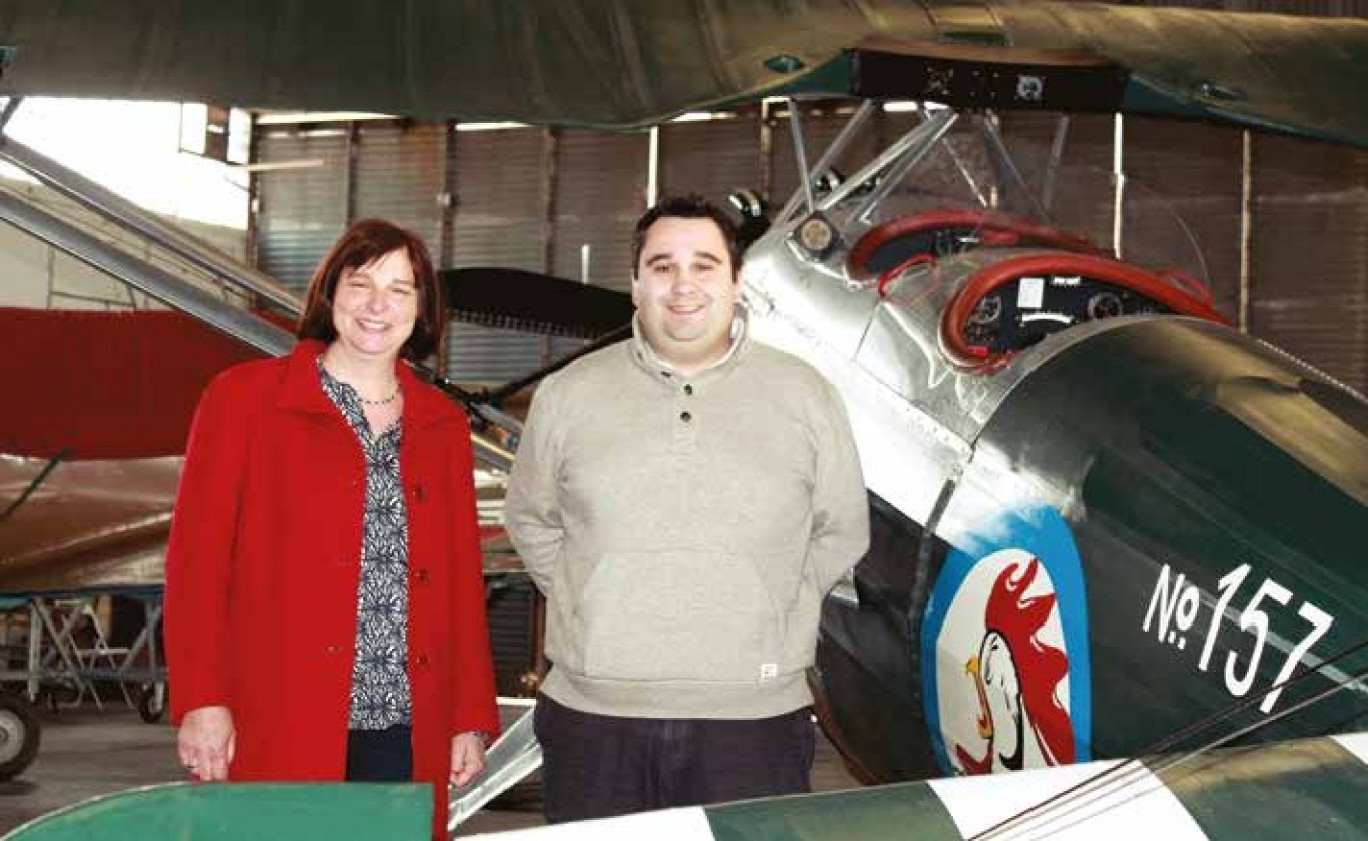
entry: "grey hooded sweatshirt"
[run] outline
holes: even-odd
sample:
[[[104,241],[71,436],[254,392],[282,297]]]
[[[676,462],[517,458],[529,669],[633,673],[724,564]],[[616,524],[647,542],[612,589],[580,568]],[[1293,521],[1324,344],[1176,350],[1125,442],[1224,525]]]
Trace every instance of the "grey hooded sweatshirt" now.
[[[535,395],[508,486],[505,515],[508,532],[529,573],[548,601],[546,649],[553,666],[541,689],[564,706],[597,714],[657,718],[757,719],[782,714],[812,703],[804,672],[813,662],[821,599],[868,548],[867,502],[855,445],[840,396],[818,372],[793,356],[750,340],[741,317],[740,333],[724,361],[687,378],[660,361],[640,336],[591,354],[543,381]]]

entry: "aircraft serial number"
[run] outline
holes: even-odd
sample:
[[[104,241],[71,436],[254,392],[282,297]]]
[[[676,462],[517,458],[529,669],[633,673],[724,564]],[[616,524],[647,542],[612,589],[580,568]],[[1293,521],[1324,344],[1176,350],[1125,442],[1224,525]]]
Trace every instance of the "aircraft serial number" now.
[[[1244,655],[1233,649],[1227,652],[1224,668],[1224,680],[1227,690],[1237,698],[1246,696],[1253,687],[1270,633],[1270,617],[1264,606],[1271,602],[1285,609],[1295,597],[1291,591],[1271,578],[1265,578],[1258,586],[1238,614],[1230,613],[1231,618],[1241,631],[1253,638],[1248,650]],[[1196,626],[1204,599],[1202,588],[1187,581],[1184,573],[1175,574],[1167,564],[1162,568],[1141,628],[1146,633],[1153,631],[1160,642],[1185,651],[1189,632]],[[1279,639],[1276,648],[1288,651],[1287,656],[1260,704],[1260,710],[1267,715],[1274,708],[1285,684],[1305,655],[1330,630],[1335,618],[1311,602],[1302,600],[1296,613],[1310,628],[1302,639],[1288,650],[1286,641]],[[1219,579],[1214,607],[1211,611],[1197,666],[1203,673],[1209,670],[1227,612],[1251,573],[1251,565],[1241,564]]]

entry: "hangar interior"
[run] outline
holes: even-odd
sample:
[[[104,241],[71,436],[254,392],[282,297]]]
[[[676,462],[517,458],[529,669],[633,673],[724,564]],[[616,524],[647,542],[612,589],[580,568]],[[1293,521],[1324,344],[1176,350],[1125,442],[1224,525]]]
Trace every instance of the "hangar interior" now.
[[[390,218],[421,234],[441,268],[500,267],[543,273],[620,291],[628,290],[632,223],[656,196],[693,190],[722,205],[735,190],[752,189],[777,210],[799,183],[786,101],[772,100],[751,107],[688,115],[648,131],[631,132],[411,120],[369,115],[259,113],[250,128],[245,230],[181,220],[176,223],[230,256],[246,260],[301,294],[313,267],[350,221],[369,216]],[[1290,352],[1360,392],[1368,388],[1368,155],[1350,147],[1170,119],[1039,112],[1003,114],[996,124],[1027,187],[1058,196],[1053,221],[1100,243],[1158,243],[1161,254],[1200,250],[1200,261],[1180,267],[1208,284],[1217,310],[1239,329]],[[3,304],[44,308],[140,309],[162,305],[18,230],[0,229],[0,256],[12,269]],[[451,321],[436,362],[445,376],[476,389],[515,380],[576,349],[580,340]],[[534,646],[528,635],[533,595],[526,583],[503,589],[490,604],[501,693],[524,694]],[[971,185],[993,182],[992,164],[979,153],[984,117],[959,122],[922,172],[942,182],[930,187],[963,202],[994,201]],[[913,103],[889,103],[873,116],[874,129],[836,164],[846,174],[924,118]],[[855,108],[848,100],[802,102],[800,122],[811,159],[832,141]],[[41,186],[16,186],[46,206],[112,240],[127,236]],[[166,268],[194,278],[193,269],[149,250]],[[1129,207],[1119,227],[1115,207],[1123,192]]]
[[[625,132],[418,120],[375,115],[258,113],[250,126],[245,230],[175,219],[192,234],[299,291],[315,264],[351,220],[371,216],[390,218],[422,234],[440,268],[501,267],[544,273],[624,292],[628,287],[631,225],[658,195],[696,191],[721,204],[737,189],[753,189],[777,208],[799,183],[786,102],[766,103],[690,115],[647,131]],[[998,125],[1027,184],[1075,197],[1058,205],[1061,225],[1130,243],[1188,234],[1201,250],[1201,274],[1219,311],[1237,328],[1299,357],[1361,393],[1368,390],[1368,154],[1364,150],[1192,121],[1039,112],[1003,114]],[[22,233],[0,226],[0,261],[11,278],[0,304],[53,309],[143,309],[160,305]],[[436,362],[443,375],[471,387],[493,386],[522,376],[574,349],[579,341],[452,321]],[[503,694],[522,694],[524,668],[533,654],[527,618],[533,607],[530,587],[511,587],[491,614]],[[982,122],[975,118],[956,126],[933,169],[950,190],[963,192],[966,181],[991,181],[987,162],[974,157]],[[1354,16],[1368,15],[1368,4],[1327,0],[1303,3],[1196,0],[1180,5],[1230,10]],[[854,108],[848,101],[802,101],[800,119],[811,155],[832,141]],[[873,151],[923,119],[914,106],[898,103],[877,112],[870,145],[838,163],[848,173]],[[39,186],[16,186],[73,219],[85,214]],[[1121,192],[1136,209],[1120,226],[1114,211]],[[117,229],[87,220],[100,236],[118,239]]]
[[[723,205],[735,190],[751,188],[777,209],[798,184],[786,102],[768,101],[758,106],[687,116],[649,131],[633,132],[421,121],[356,115],[260,114],[251,129],[247,230],[181,221],[190,232],[302,292],[313,266],[350,221],[373,215],[395,220],[423,235],[440,268],[501,267],[544,273],[626,292],[632,225],[654,196],[694,190]],[[1104,243],[1192,239],[1204,262],[1183,267],[1208,283],[1217,309],[1239,329],[1289,351],[1360,392],[1368,387],[1368,155],[1349,147],[1250,132],[1200,122],[1040,112],[1002,115],[998,126],[1027,185],[1057,194],[1056,222]],[[0,249],[16,271],[5,304],[54,308],[143,308],[161,305],[17,230],[0,230]],[[444,375],[473,388],[492,386],[521,377],[576,348],[577,340],[452,321],[437,360]],[[534,647],[528,632],[533,593],[525,584],[505,588],[490,604],[503,694],[523,694]],[[967,183],[992,181],[991,165],[976,153],[983,126],[979,117],[959,122],[925,171],[942,180],[943,193],[965,200]],[[847,173],[923,118],[912,103],[894,103],[878,112],[864,148],[852,149],[837,166]],[[854,110],[848,101],[803,102],[799,118],[811,158],[831,142]],[[122,233],[36,185],[18,187],[67,217],[84,219],[101,237],[118,238]],[[1132,204],[1117,232],[1115,206],[1121,191]]]

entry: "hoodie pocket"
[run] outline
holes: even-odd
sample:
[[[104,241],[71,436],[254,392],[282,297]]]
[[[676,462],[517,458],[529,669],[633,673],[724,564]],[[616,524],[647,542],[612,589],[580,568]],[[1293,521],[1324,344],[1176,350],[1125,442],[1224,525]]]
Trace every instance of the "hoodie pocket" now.
[[[585,675],[592,678],[632,681],[680,681],[760,683],[776,676],[783,640],[783,621],[772,596],[762,582],[752,561],[745,556],[688,552],[612,553],[604,555],[586,584],[580,603]]]

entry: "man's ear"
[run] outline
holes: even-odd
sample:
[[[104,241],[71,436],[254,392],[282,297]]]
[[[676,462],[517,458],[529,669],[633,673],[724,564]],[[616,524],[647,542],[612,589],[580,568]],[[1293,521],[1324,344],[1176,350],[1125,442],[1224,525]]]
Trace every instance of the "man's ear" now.
[[[631,291],[631,299],[634,307],[639,306],[639,292],[640,286],[636,273],[632,274],[630,287]]]

